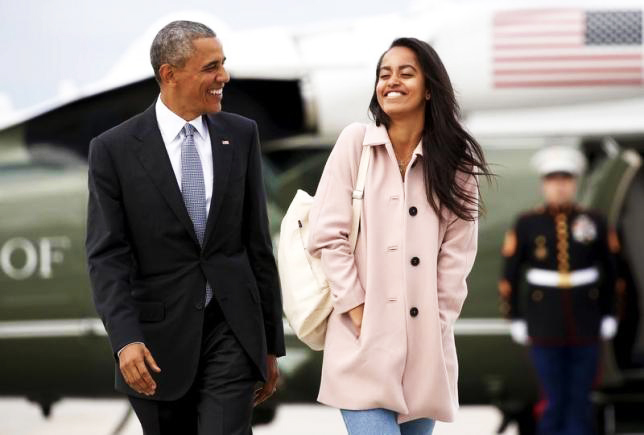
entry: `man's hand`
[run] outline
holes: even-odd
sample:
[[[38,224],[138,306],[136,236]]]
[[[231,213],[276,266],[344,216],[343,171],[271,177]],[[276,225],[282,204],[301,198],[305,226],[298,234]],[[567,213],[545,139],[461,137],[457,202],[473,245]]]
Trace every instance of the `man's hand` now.
[[[357,332],[357,336],[360,336],[364,309],[364,304],[362,304],[348,311],[348,314]]]
[[[128,385],[138,393],[150,396],[154,394],[156,389],[156,384],[149,372],[148,365],[156,374],[161,371],[148,349],[143,343],[131,343],[122,349],[119,356],[119,368]]]
[[[279,377],[279,371],[277,361],[277,356],[269,354],[267,357],[267,380],[262,387],[255,392],[254,406],[256,406],[268,399],[276,390]]]

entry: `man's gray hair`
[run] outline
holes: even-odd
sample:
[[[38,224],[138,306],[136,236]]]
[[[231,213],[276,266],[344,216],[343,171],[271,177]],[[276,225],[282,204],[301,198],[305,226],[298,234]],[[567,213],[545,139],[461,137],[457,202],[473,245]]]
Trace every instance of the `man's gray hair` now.
[[[216,35],[210,28],[203,24],[197,22],[187,21],[173,21],[161,29],[157,34],[152,43],[150,50],[150,59],[157,82],[161,85],[161,78],[159,72],[160,67],[164,64],[168,64],[180,67],[184,66],[186,61],[194,51],[193,40],[203,38],[216,37]]]

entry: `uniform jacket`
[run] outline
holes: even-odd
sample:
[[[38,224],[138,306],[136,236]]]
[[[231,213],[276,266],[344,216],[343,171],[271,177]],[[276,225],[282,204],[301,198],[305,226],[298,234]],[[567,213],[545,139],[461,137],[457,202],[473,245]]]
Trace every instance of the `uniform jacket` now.
[[[355,409],[387,408],[398,413],[400,422],[424,417],[451,422],[458,405],[457,379],[458,367],[453,330],[467,293],[466,278],[474,262],[477,244],[477,221],[463,221],[446,212],[441,220],[426,199],[421,159],[425,158],[420,143],[416,148],[403,182],[386,128],[355,123],[346,127],[340,135],[325,167],[310,215],[309,253],[321,257],[322,266],[330,284],[334,308],[329,318],[325,344],[319,401],[338,408]],[[362,149],[373,152],[365,187],[361,225],[354,256],[347,239],[351,225],[352,193]],[[364,314],[361,332],[359,336],[346,312],[364,302]],[[477,191],[476,180],[470,177],[467,188]]]
[[[163,372],[154,375],[158,384],[155,400],[172,400],[182,396],[192,384],[199,362],[204,309],[206,279],[210,284],[227,322],[263,377],[266,373],[266,353],[284,355],[284,350],[279,283],[268,230],[265,195],[261,176],[259,139],[255,122],[226,112],[206,116],[212,147],[214,174],[213,194],[202,249],[199,244],[168,157],[152,107],[92,140],[89,157],[89,196],[86,246],[90,276],[96,308],[105,325],[114,353],[129,343],[139,341],[146,344]],[[116,367],[116,390],[135,396],[140,396],[126,384]]]
[[[545,345],[559,345],[591,343],[598,340],[601,317],[613,313],[616,266],[614,254],[619,247],[614,231],[609,231],[604,220],[599,214],[585,210],[577,205],[564,208],[542,207],[520,216],[513,229],[507,233],[503,251],[505,259],[502,279],[499,286],[502,300],[502,312],[510,318],[522,318],[527,321],[529,334],[533,343]],[[540,282],[526,284],[527,294],[524,301],[520,296],[520,289],[526,273],[535,269],[557,272],[561,282],[557,286],[545,285]],[[567,282],[566,275],[590,268],[596,268],[599,273],[598,279],[593,282],[576,285]]]

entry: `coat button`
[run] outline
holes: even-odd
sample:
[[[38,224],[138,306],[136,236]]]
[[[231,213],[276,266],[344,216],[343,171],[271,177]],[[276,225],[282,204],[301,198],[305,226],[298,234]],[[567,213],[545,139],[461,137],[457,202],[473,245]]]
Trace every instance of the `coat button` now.
[[[412,206],[412,207],[409,208],[409,214],[412,216],[416,216],[418,211],[417,212],[417,208]]]
[[[195,303],[195,308],[198,310],[202,310],[204,307],[204,302],[202,301],[198,301],[200,302]]]
[[[419,311],[416,307],[412,307],[410,310],[410,314],[412,317],[416,317],[418,315]]]
[[[420,261],[421,260],[417,257],[413,257],[410,262],[411,262],[412,267],[413,266],[415,266],[419,265]]]

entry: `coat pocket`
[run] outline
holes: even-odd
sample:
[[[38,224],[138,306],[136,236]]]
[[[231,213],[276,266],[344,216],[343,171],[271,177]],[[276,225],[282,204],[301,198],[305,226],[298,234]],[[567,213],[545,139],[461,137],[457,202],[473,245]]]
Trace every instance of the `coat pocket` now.
[[[343,313],[339,315],[340,321],[343,327],[351,336],[356,342],[359,342],[361,336],[348,313]],[[363,319],[364,321],[364,316]]]
[[[139,310],[139,321],[144,322],[159,322],[165,319],[165,305],[163,302],[151,301],[137,301],[136,304]]]

